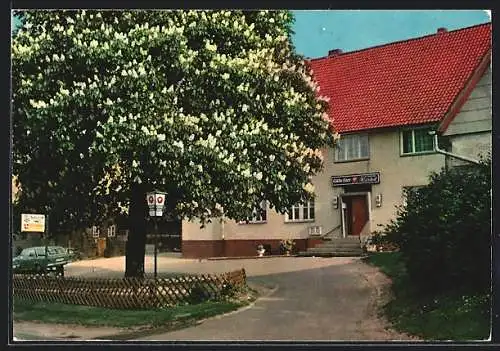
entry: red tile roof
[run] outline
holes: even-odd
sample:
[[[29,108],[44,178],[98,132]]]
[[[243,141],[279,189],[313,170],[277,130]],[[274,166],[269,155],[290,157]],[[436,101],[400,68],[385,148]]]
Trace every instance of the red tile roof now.
[[[336,56],[313,59],[309,61],[313,71],[313,75],[320,87],[319,95],[330,97],[329,113],[337,132],[351,132],[379,128],[421,124],[440,121],[465,86],[468,80],[478,68],[481,61],[491,51],[491,22],[463,29],[435,34],[427,36],[342,54]]]

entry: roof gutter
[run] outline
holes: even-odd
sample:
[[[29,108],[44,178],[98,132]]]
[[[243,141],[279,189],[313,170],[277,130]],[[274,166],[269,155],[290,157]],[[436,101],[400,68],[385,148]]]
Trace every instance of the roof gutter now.
[[[430,131],[429,134],[434,136],[434,151],[441,154],[459,159],[463,161],[470,162],[468,163],[480,164],[480,161],[464,156],[451,153],[446,151],[439,148],[438,141],[438,134],[434,131]]]

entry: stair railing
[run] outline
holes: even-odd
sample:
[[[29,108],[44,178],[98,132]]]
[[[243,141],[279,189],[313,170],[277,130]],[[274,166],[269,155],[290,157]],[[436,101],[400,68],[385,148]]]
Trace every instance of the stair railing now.
[[[324,240],[330,236],[332,237],[329,239],[333,239],[333,233],[342,226],[340,224],[338,225],[332,229],[319,236],[320,238]]]

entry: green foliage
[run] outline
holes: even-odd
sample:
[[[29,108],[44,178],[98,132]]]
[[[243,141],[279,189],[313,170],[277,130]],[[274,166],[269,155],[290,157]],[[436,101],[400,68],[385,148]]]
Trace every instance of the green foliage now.
[[[281,240],[280,243],[280,251],[282,254],[286,252],[292,252],[295,247],[295,241],[291,239],[287,239],[285,240]]]
[[[461,289],[469,291],[486,293],[490,286],[491,214],[491,160],[484,160],[480,165],[454,168],[431,175],[429,185],[414,191],[407,191],[407,205],[398,209],[398,216],[386,228],[387,235],[399,247],[412,284],[421,291],[431,292]]]
[[[378,231],[374,231],[367,240],[365,244],[365,250],[367,245],[371,245],[375,246],[377,252],[378,251],[394,251],[398,250],[398,248],[391,239],[390,236],[386,235],[384,232]]]
[[[489,337],[490,327],[490,299],[487,294],[475,295],[440,294],[431,298],[420,299],[415,296],[411,299],[397,298],[389,303],[385,308],[388,317],[395,329],[430,340],[452,340],[456,341],[473,340],[484,340]]]
[[[473,340],[488,339],[490,326],[490,294],[481,293],[461,294],[455,291],[438,292],[431,294],[421,294],[410,282],[401,252],[371,253],[365,260],[369,263],[376,266],[392,280],[392,299],[382,310],[394,328],[401,332],[421,337],[427,340]]]
[[[198,282],[190,289],[188,299],[188,303],[193,304],[198,304],[203,302],[208,301],[213,299],[210,288],[208,285],[209,284],[205,284]]]
[[[194,305],[181,305],[163,309],[128,310],[124,309],[111,309],[87,306],[39,302],[33,303],[15,299],[13,309],[13,318],[17,321],[35,321],[45,323],[68,324],[74,324],[92,326],[124,327],[149,326],[168,326],[175,322],[204,319],[219,314],[223,314],[241,307],[242,303],[230,302],[215,302],[211,301]]]
[[[238,294],[242,293],[245,289],[234,284],[229,282],[229,283],[224,284],[221,290],[221,297],[223,300],[227,300],[237,296]]]
[[[295,54],[290,43],[292,16],[289,11],[33,11],[19,12],[22,24],[12,41],[13,153],[13,173],[18,176],[22,188],[19,201],[20,211],[29,210],[51,214],[51,229],[66,231],[92,225],[110,216],[129,213],[132,184],[141,183],[167,192],[166,203],[174,218],[199,219],[204,223],[223,214],[230,219],[244,218],[264,199],[281,212],[313,192],[309,179],[323,167],[322,148],[335,142],[326,116],[327,100],[317,96],[317,88],[303,59]]]

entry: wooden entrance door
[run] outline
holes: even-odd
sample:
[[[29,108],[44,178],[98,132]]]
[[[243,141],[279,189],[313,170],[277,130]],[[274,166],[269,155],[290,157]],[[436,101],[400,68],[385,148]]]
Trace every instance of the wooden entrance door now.
[[[366,196],[360,195],[362,196],[351,196],[351,214],[350,218],[351,222],[351,235],[359,236],[364,226],[368,220],[368,211],[366,201]]]
[[[104,252],[106,248],[106,238],[99,238],[97,244],[97,256],[101,257],[104,256]]]

